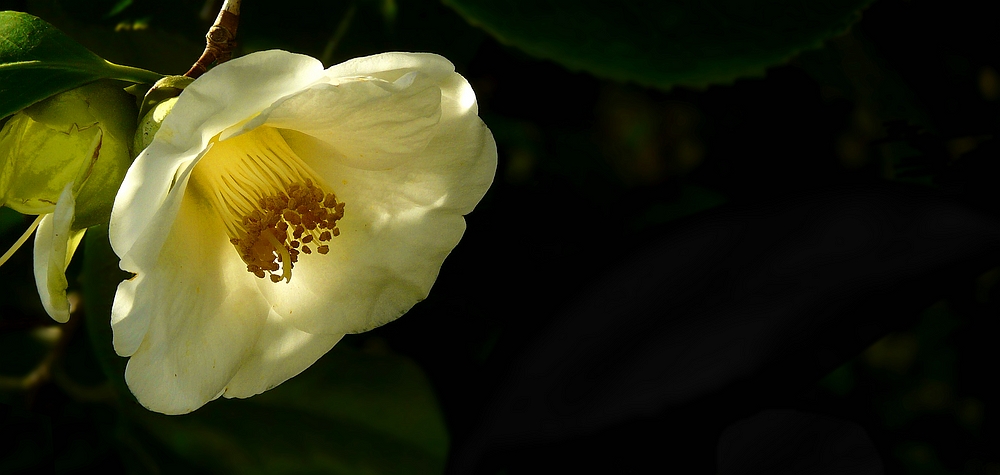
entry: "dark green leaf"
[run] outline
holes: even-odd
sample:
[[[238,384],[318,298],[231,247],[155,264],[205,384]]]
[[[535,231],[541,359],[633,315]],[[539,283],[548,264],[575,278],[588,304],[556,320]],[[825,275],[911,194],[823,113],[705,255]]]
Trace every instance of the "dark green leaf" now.
[[[41,19],[25,13],[5,11],[0,13],[0,118],[4,117],[50,96],[102,78],[118,79],[136,82],[155,82],[161,75],[139,69],[113,64],[94,54]]]
[[[590,0],[444,0],[472,23],[481,26],[501,41],[518,47],[535,56],[554,60],[573,70],[584,70],[600,76],[664,88],[678,85],[700,87],[715,83],[726,83],[743,76],[763,74],[765,68],[784,62],[799,51],[820,46],[824,40],[846,30],[870,0],[836,0],[825,2],[794,1],[756,2],[736,0],[626,0],[619,2]]]
[[[216,473],[235,473],[434,474],[443,472],[448,445],[446,430],[427,381],[416,365],[398,356],[369,354],[338,347],[302,374],[263,394],[244,400],[217,400],[186,416],[164,416],[136,408],[134,414],[138,422],[188,462]]]

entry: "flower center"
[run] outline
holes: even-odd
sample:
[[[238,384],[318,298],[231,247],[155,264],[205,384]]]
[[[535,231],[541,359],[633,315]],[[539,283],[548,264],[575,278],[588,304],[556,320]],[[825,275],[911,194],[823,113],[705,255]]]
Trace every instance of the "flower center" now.
[[[275,128],[259,127],[241,135],[222,141],[213,138],[210,148],[198,163],[192,174],[191,183],[202,191],[225,224],[229,239],[247,266],[247,271],[262,279],[268,277],[273,282],[290,281],[293,268],[301,253],[327,254],[330,249],[327,242],[341,233],[335,223],[344,216],[344,203],[338,201],[333,193],[326,191],[323,182],[290,148]]]

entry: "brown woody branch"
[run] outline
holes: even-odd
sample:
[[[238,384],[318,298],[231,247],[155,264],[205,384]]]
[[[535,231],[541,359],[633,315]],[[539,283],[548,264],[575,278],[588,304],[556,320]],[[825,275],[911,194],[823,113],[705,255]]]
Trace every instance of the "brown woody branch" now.
[[[230,59],[236,46],[236,36],[239,18],[241,0],[225,0],[215,21],[206,35],[206,46],[203,53],[184,76],[195,78],[206,72],[211,64],[224,62]]]

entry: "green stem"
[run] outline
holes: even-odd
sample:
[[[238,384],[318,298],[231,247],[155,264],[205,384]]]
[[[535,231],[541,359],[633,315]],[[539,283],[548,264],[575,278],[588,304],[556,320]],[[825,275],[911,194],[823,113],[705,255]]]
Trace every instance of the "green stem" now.
[[[164,75],[143,69],[129,66],[119,65],[108,61],[108,65],[114,70],[116,74],[113,79],[125,80],[136,83],[148,84],[152,84],[164,77]]]

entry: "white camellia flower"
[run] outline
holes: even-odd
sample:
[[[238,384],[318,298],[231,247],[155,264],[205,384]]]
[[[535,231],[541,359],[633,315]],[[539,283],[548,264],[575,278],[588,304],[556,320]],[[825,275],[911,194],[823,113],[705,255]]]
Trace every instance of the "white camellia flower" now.
[[[324,70],[317,59],[281,51],[262,51],[227,62],[207,72],[185,89],[148,147],[135,159],[115,200],[109,234],[123,270],[137,274],[119,285],[111,313],[116,353],[130,357],[125,375],[129,387],[145,408],[168,414],[187,413],[220,396],[248,397],[272,388],[307,368],[348,333],[364,332],[397,318],[428,294],[443,261],[464,234],[466,214],[472,211],[492,183],[497,163],[496,143],[479,116],[473,89],[445,58],[431,54],[386,53],[352,60]]]

